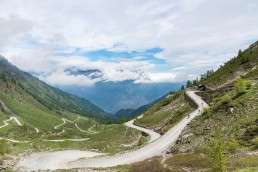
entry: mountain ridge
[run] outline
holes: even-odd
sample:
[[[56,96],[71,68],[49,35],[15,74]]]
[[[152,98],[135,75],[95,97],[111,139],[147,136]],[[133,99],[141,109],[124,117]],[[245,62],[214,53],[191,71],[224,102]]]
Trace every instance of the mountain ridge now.
[[[20,70],[15,66],[10,63],[4,56],[0,56],[0,71],[3,76],[15,82],[23,89],[31,95],[41,103],[50,109],[54,109],[58,111],[63,108],[74,113],[74,112],[85,116],[95,117],[103,120],[103,121],[107,120],[111,120],[112,116],[93,104],[89,101],[84,99],[68,93],[57,88],[50,86],[29,74]]]

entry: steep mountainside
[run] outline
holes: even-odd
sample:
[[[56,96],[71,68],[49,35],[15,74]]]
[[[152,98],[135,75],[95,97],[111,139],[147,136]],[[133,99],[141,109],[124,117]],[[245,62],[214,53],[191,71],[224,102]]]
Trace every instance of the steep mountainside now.
[[[36,78],[31,76],[31,75],[20,70],[16,67],[9,63],[4,57],[0,56],[0,72],[2,79],[6,79],[8,81],[13,83],[17,87],[21,88],[43,105],[49,109],[57,112],[57,113],[63,110],[67,110],[67,111],[85,116],[98,118],[103,121],[112,121],[111,116],[105,112],[101,109],[90,102],[82,98],[72,95],[50,86],[41,81]]]
[[[129,171],[144,171],[155,168],[158,171],[239,171],[258,171],[258,92],[258,41],[247,49],[243,51],[239,51],[238,56],[233,58],[222,66],[216,71],[210,75],[204,77],[199,81],[192,82],[195,84],[188,89],[196,90],[198,84],[206,85],[212,90],[200,91],[197,93],[211,106],[195,119],[184,129],[179,138],[176,145],[171,148],[166,157],[159,157],[129,166]],[[136,124],[143,125],[155,129],[159,126],[168,123],[166,111],[161,111],[168,106],[165,99],[151,106],[142,118],[136,120]],[[179,96],[173,99],[169,104],[174,105],[183,98]],[[170,121],[176,121],[177,117],[172,115]]]
[[[136,117],[137,116],[141,115],[142,114],[152,106],[156,103],[157,103],[166,98],[169,94],[167,94],[161,97],[162,98],[157,99],[154,101],[150,103],[140,107],[136,109],[122,109],[115,113],[114,116],[117,119],[121,121],[122,118],[124,118],[128,120]]]

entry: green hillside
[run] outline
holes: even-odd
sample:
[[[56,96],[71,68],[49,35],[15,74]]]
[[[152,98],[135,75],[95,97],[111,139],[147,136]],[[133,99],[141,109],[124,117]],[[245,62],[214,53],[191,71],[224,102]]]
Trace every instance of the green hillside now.
[[[141,132],[127,127],[124,125],[115,124],[113,119],[109,115],[99,108],[88,101],[49,86],[43,82],[33,77],[29,74],[23,72],[11,64],[4,58],[0,56],[0,154],[9,152],[12,155],[22,154],[23,156],[33,152],[51,150],[75,149],[84,150],[88,150],[93,149],[100,152],[109,153],[114,153],[132,149],[141,145],[123,146],[129,144],[142,137],[147,141],[148,137],[143,137]],[[7,152],[3,151],[5,147],[9,147]]]
[[[136,124],[143,127],[152,129],[162,134],[164,133],[172,127],[183,118],[187,115],[193,110],[184,99],[184,95],[183,92],[175,92],[177,93],[172,93],[168,95],[160,101],[154,104],[148,109],[144,112],[144,116],[141,118],[136,119],[135,124]]]
[[[156,171],[258,171],[258,91],[258,41],[243,51],[239,51],[238,56],[233,58],[222,66],[216,72],[209,72],[202,76],[200,80],[194,81],[189,84],[191,90],[196,90],[196,85],[201,84],[207,85],[211,90],[198,93],[211,107],[206,109],[203,114],[195,119],[184,129],[179,138],[176,145],[171,148],[166,158],[162,157],[158,157],[142,162],[127,166],[125,171],[145,171],[149,169],[156,169]],[[155,129],[157,126],[164,125],[167,121],[168,116],[180,109],[180,103],[186,102],[179,92],[155,104],[147,110],[142,118],[136,120],[136,124]],[[165,110],[168,105],[175,107],[175,109]],[[172,115],[169,120],[176,121],[177,117]],[[189,108],[185,107],[188,113],[191,111]]]
[[[67,110],[67,111],[85,116],[92,117],[99,119],[106,122],[112,122],[111,114],[108,114],[98,107],[94,105],[90,102],[86,100],[73,95],[69,94],[58,89],[50,86],[41,81],[36,78],[31,76],[31,75],[20,70],[16,67],[9,63],[4,57],[0,56],[0,74],[2,79],[5,79],[14,85],[15,83],[15,87],[20,88],[29,94],[35,99],[50,110],[54,110],[58,113],[63,110]]]

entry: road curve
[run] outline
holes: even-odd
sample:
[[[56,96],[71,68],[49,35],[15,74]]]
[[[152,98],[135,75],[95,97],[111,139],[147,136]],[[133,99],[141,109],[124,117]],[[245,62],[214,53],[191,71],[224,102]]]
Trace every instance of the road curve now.
[[[17,166],[23,166],[31,170],[44,170],[51,169],[49,170],[62,169],[67,169],[89,167],[110,167],[119,165],[128,164],[147,159],[156,156],[160,155],[168,150],[169,147],[175,143],[179,136],[182,131],[189,122],[194,118],[199,115],[200,115],[199,110],[202,112],[204,108],[208,106],[203,100],[192,91],[187,91],[186,94],[196,102],[198,106],[198,109],[191,113],[189,119],[187,116],[182,120],[175,126],[158,139],[154,141],[139,149],[129,152],[112,156],[108,156],[92,158],[88,159],[83,157],[77,157],[77,159],[69,159],[69,161],[61,158],[63,157],[59,157],[59,162],[54,164],[50,163],[55,159],[48,157],[48,159],[43,159],[45,157],[32,155],[22,160]],[[78,159],[83,158],[85,159]]]
[[[134,120],[132,120],[125,123],[125,125],[129,127],[134,128],[138,130],[142,131],[150,135],[151,139],[150,137],[149,143],[154,141],[158,139],[161,135],[158,133],[152,130],[148,129],[138,126],[134,125]]]
[[[2,128],[7,126],[10,124],[8,122],[12,120],[14,120],[19,126],[23,126],[22,125],[19,120],[15,117],[11,117],[7,120],[5,120],[3,121],[4,125],[0,126],[0,128]]]

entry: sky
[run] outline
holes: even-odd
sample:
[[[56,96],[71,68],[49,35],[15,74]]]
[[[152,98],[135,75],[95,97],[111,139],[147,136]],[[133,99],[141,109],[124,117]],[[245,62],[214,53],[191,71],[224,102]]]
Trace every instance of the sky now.
[[[135,84],[140,83],[150,83],[179,82],[195,78],[209,69],[216,69],[225,62],[236,55],[239,49],[244,49],[257,40],[258,36],[258,1],[254,0],[147,0],[43,0],[0,0],[0,54],[6,57],[9,61],[23,70],[31,73],[46,82],[53,85],[71,85],[92,86],[98,82],[116,82],[128,80],[133,80]],[[90,76],[80,75],[71,75],[66,69],[89,71],[98,71]]]

